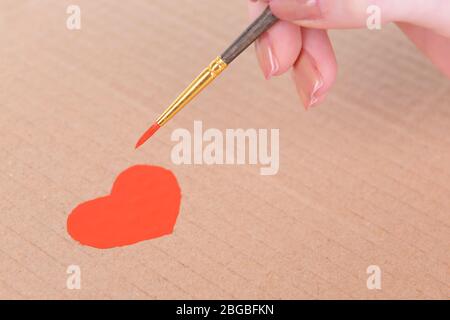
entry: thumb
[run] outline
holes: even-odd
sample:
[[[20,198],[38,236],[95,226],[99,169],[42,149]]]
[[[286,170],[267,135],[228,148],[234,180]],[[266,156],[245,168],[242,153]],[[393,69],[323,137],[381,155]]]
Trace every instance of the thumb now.
[[[369,19],[378,14],[382,23],[395,22],[406,22],[431,29],[442,35],[450,37],[450,0],[265,0],[269,2],[273,13],[283,20],[287,20],[306,27],[313,28],[329,29],[338,28],[361,28],[366,27]]]

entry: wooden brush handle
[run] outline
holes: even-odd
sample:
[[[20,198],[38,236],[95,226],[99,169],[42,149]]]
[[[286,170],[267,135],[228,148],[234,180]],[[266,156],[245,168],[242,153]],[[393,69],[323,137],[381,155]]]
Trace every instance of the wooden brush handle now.
[[[221,56],[222,60],[228,65],[246,49],[257,39],[266,31],[272,27],[279,19],[275,16],[274,16],[269,7],[235,40],[232,44]]]

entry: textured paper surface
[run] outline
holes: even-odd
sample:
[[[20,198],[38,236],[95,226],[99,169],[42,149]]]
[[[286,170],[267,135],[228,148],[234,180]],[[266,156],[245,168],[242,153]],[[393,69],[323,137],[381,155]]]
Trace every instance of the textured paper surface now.
[[[301,106],[288,76],[265,82],[251,49],[238,59],[216,83],[137,152],[133,148],[137,138],[188,82],[248,24],[245,1],[176,0],[76,1],[82,11],[82,30],[70,32],[66,27],[66,9],[72,0],[2,0],[0,4],[0,130],[0,298],[131,298],[135,299],[310,298],[450,298],[450,82],[440,75],[393,26],[380,32],[354,31],[332,33],[340,67],[337,84],[322,107],[305,112]],[[177,175],[183,194],[181,211],[173,235],[127,247],[104,251],[80,246],[66,234],[66,216],[79,203],[108,193],[118,173],[135,164],[150,164],[168,167]],[[280,170],[277,176],[263,177],[255,166],[177,166],[171,163],[171,132],[177,128],[192,129],[194,120],[201,120],[207,128],[280,128]],[[374,264],[382,269],[382,290],[368,290],[366,268]],[[81,266],[81,290],[67,290],[68,265]]]

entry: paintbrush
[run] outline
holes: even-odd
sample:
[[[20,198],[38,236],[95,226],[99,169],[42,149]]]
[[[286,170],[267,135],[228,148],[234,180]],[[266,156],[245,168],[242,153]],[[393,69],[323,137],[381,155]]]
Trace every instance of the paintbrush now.
[[[225,50],[224,53],[212,61],[209,65],[174,101],[161,115],[156,121],[142,136],[136,144],[136,148],[140,147],[144,143],[191,101],[218,76],[226,69],[229,64],[233,61],[258,38],[278,21],[278,17],[274,16],[269,7]]]

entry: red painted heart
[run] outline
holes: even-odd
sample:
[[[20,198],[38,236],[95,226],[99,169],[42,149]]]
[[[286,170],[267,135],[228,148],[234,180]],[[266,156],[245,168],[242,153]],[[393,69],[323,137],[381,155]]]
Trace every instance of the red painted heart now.
[[[114,184],[110,195],[85,202],[77,206],[68,217],[67,224],[68,233],[76,240],[82,244],[98,248],[109,248],[133,244],[142,241],[158,237],[172,233],[180,209],[181,191],[175,176],[170,171],[160,167],[144,165],[138,165],[127,169],[118,176]]]

